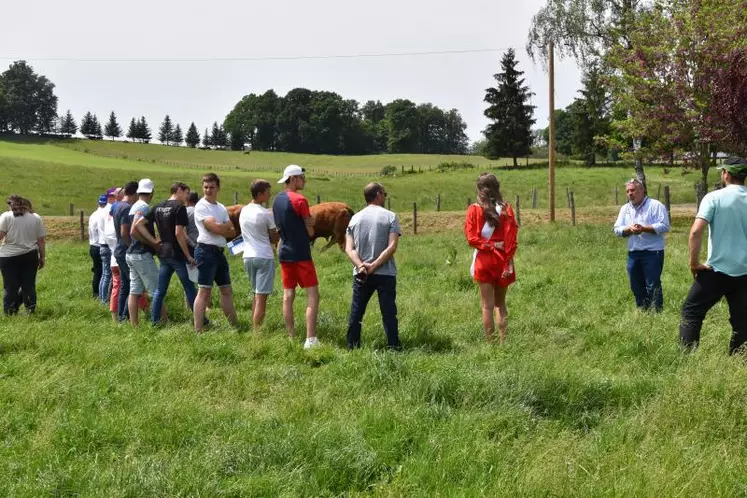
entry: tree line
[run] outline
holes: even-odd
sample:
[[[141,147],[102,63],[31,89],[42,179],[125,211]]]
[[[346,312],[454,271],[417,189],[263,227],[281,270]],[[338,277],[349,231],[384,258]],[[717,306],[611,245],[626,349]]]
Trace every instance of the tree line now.
[[[398,99],[386,104],[371,99],[361,106],[356,100],[346,99],[334,92],[294,88],[281,97],[273,89],[260,94],[250,94],[242,98],[227,115],[223,125],[236,143],[242,136],[253,150],[330,154],[416,153],[461,154],[467,152],[468,142],[465,132],[466,125],[456,108],[446,111],[429,103],[417,104],[407,99]]]

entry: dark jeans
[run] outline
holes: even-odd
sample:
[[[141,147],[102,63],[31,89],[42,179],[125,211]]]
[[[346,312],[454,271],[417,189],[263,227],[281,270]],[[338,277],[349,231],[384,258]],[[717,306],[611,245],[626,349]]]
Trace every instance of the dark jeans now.
[[[102,270],[101,280],[98,292],[101,302],[105,304],[108,303],[111,290],[112,277],[111,264],[111,249],[107,246],[100,246],[100,262]]]
[[[197,293],[194,283],[189,278],[186,261],[173,258],[160,258],[160,265],[158,283],[157,289],[153,297],[152,310],[152,323],[157,324],[160,320],[163,303],[173,274],[176,273],[184,289],[190,310],[192,310]]]
[[[378,298],[381,311],[383,324],[387,339],[388,347],[394,349],[400,349],[396,300],[396,277],[392,276],[376,275],[369,275],[365,280],[355,277],[353,283],[353,293],[347,333],[347,348],[351,349],[360,347],[361,324],[368,303],[374,292],[378,292]]]
[[[663,309],[663,294],[661,281],[661,277],[664,261],[664,250],[660,251],[632,251],[628,252],[627,269],[629,276],[631,289],[635,297],[636,306],[644,310],[651,310],[659,312]]]
[[[100,246],[96,245],[89,245],[89,254],[92,260],[93,265],[91,271],[93,272],[92,287],[92,297],[98,297],[100,292],[100,285],[102,274],[102,262],[100,252]]]
[[[35,310],[37,297],[36,292],[36,277],[39,261],[38,251],[34,250],[21,255],[0,258],[0,270],[2,274],[4,287],[3,300],[3,310],[5,314],[16,314],[22,302],[27,311],[32,314]]]
[[[681,310],[680,337],[682,345],[689,347],[696,347],[699,341],[703,321],[707,313],[721,298],[725,296],[729,307],[731,327],[733,331],[729,347],[729,353],[732,354],[747,341],[747,276],[733,277],[711,270],[698,272],[698,273]]]
[[[120,271],[120,289],[118,297],[118,316],[121,323],[129,319],[128,299],[130,291],[130,275],[129,268],[125,256],[114,255]]]

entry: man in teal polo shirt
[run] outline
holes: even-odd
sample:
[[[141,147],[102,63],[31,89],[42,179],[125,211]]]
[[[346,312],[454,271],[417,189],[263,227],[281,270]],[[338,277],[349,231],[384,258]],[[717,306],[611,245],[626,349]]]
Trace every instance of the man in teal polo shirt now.
[[[690,268],[695,280],[682,307],[680,329],[680,340],[685,347],[694,348],[699,342],[702,323],[709,309],[725,296],[729,305],[730,321],[733,331],[728,352],[733,355],[747,340],[747,188],[744,183],[747,178],[747,159],[733,157],[718,167],[725,188],[709,193],[703,198],[689,237]],[[699,262],[702,238],[706,225],[709,229],[708,248],[708,259],[704,265]]]

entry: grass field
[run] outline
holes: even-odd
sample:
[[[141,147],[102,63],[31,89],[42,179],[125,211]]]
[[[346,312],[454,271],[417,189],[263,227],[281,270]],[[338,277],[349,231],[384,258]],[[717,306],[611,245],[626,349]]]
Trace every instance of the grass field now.
[[[678,220],[670,239],[664,275],[665,309],[661,316],[635,312],[624,271],[625,247],[603,226],[530,225],[522,230],[517,261],[519,280],[509,291],[510,329],[506,347],[487,346],[481,338],[477,292],[467,273],[471,255],[458,232],[403,238],[399,254],[398,302],[404,353],[386,353],[377,305],[373,300],[364,323],[364,348],[351,354],[343,350],[351,281],[350,266],[338,250],[316,255],[322,299],[318,333],[325,346],[308,352],[283,336],[279,294],[270,297],[267,328],[260,333],[233,333],[213,311],[216,327],[201,337],[193,335],[176,281],[167,300],[174,324],[160,329],[115,327],[100,305],[88,298],[89,261],[84,243],[51,242],[47,267],[39,276],[40,301],[37,316],[0,319],[0,428],[0,494],[7,496],[193,496],[476,495],[620,495],[703,496],[743,494],[746,489],[747,369],[742,361],[727,357],[728,325],[725,304],[718,305],[705,324],[702,348],[694,355],[681,354],[676,343],[679,306],[691,280],[685,266],[687,220]],[[231,261],[240,320],[249,323],[248,286],[237,259]],[[297,319],[301,318],[303,298],[297,305]]]
[[[202,170],[92,154],[52,145],[0,141],[0,197],[11,190],[30,196],[55,234],[49,242],[47,267],[38,274],[38,314],[0,319],[0,496],[708,496],[747,495],[747,367],[743,360],[726,356],[730,330],[726,303],[717,304],[706,321],[700,350],[686,355],[677,346],[678,311],[691,282],[687,266],[687,234],[693,213],[692,176],[649,167],[650,184],[669,183],[676,204],[663,275],[665,307],[659,316],[636,312],[625,272],[626,243],[612,236],[611,224],[616,213],[611,191],[631,173],[618,168],[563,168],[558,171],[559,190],[573,186],[579,206],[580,225],[571,228],[566,208],[559,210],[560,224],[543,223],[544,209],[524,210],[516,260],[518,280],[508,293],[509,337],[503,348],[483,343],[477,289],[467,274],[472,255],[461,232],[463,202],[448,199],[471,196],[477,171],[407,175],[383,180],[401,212],[404,234],[397,254],[399,319],[404,352],[387,353],[377,303],[373,299],[363,324],[363,349],[348,354],[344,347],[352,280],[350,262],[336,249],[314,255],[320,280],[319,336],[324,346],[304,352],[302,333],[293,341],[284,336],[279,292],[270,297],[265,330],[250,332],[250,298],[239,258],[230,259],[242,332],[232,331],[215,309],[210,314],[215,327],[196,337],[176,278],[166,299],[172,323],[162,328],[115,326],[101,305],[89,298],[91,274],[87,243],[75,242],[76,218],[63,217],[69,202],[88,207],[99,190],[148,175],[165,198],[165,185],[179,178],[196,185]],[[377,176],[337,177],[311,173],[307,196],[347,200],[358,207],[362,184]],[[545,185],[544,171],[500,171],[509,199]],[[235,188],[245,193],[255,171],[221,170],[226,198]],[[419,236],[412,236],[411,199],[424,204]],[[440,191],[447,213],[436,213],[426,205]],[[302,319],[304,295],[296,303],[297,324]]]
[[[414,202],[420,211],[435,211],[437,196],[441,195],[441,210],[456,211],[465,209],[468,199],[474,200],[474,182],[481,169],[442,173],[435,171],[381,178],[378,174],[379,166],[372,168],[370,173],[351,176],[336,176],[345,161],[350,161],[352,170],[371,161],[393,162],[395,157],[414,162],[439,162],[438,156],[365,156],[352,158],[323,156],[291,156],[287,154],[268,154],[277,165],[271,170],[250,171],[251,163],[238,169],[232,167],[229,160],[255,157],[255,153],[247,155],[225,151],[207,151],[152,145],[87,140],[49,144],[45,143],[0,141],[0,197],[14,191],[31,198],[40,213],[48,215],[68,215],[70,203],[89,214],[94,207],[97,196],[109,187],[147,176],[156,182],[156,198],[167,196],[168,186],[178,179],[196,187],[202,174],[211,169],[198,166],[198,158],[211,155],[210,162],[228,161],[217,165],[225,169],[216,169],[222,179],[222,201],[227,204],[233,203],[233,192],[239,192],[239,201],[243,203],[250,201],[249,188],[252,179],[260,177],[273,180],[281,176],[283,166],[292,160],[304,165],[330,164],[329,169],[318,167],[318,173],[310,173],[305,194],[313,204],[319,195],[322,201],[337,200],[346,202],[356,210],[362,207],[362,188],[369,181],[378,180],[386,184],[393,210],[411,213]],[[632,170],[610,167],[580,168],[559,168],[556,174],[556,206],[560,209],[566,205],[565,190],[572,189],[578,208],[615,205],[614,188],[618,187],[618,202],[624,202],[624,182],[632,175]],[[530,208],[532,189],[537,189],[538,209],[547,209],[547,172],[541,169],[496,171],[503,186],[504,195],[512,203],[519,194],[523,208]],[[680,167],[665,173],[661,166],[651,166],[647,171],[651,195],[656,196],[663,185],[670,185],[672,204],[695,203],[693,184],[699,175],[692,173],[683,175]],[[185,160],[176,165],[143,160],[151,155],[175,155]],[[128,159],[102,156],[82,151],[91,148],[114,155],[123,149],[132,149]],[[471,156],[457,156],[464,160],[488,167],[484,159]]]

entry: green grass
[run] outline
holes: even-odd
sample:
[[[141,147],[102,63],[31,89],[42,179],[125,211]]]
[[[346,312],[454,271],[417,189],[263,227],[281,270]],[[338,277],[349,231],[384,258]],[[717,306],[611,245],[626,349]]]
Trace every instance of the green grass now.
[[[99,141],[73,141],[76,147],[118,150],[131,147],[144,158],[147,154],[174,153],[181,157],[211,155],[213,162],[223,161],[216,170],[222,178],[222,201],[227,204],[233,203],[233,192],[239,192],[239,202],[249,202],[249,187],[252,180],[260,177],[274,181],[281,176],[282,166],[293,160],[305,165],[331,164],[329,172],[309,173],[305,194],[313,204],[318,194],[322,201],[337,200],[346,202],[357,210],[363,205],[362,188],[369,181],[382,181],[390,194],[392,210],[411,211],[414,202],[420,211],[435,211],[436,197],[441,194],[441,209],[445,211],[464,210],[468,199],[475,201],[475,180],[481,169],[444,173],[433,171],[416,174],[382,178],[372,168],[371,173],[351,176],[334,176],[345,160],[353,169],[370,161],[389,160],[392,156],[337,157],[313,156],[290,157],[286,154],[265,154],[276,163],[273,170],[252,171],[245,169],[253,166],[231,166],[231,158],[247,158],[255,156],[223,151],[204,151],[161,146]],[[89,213],[94,208],[97,196],[107,188],[147,176],[156,182],[156,198],[167,197],[168,187],[175,180],[183,181],[198,188],[200,176],[207,170],[191,162],[177,166],[159,162],[94,155],[66,147],[44,143],[0,141],[0,197],[14,191],[31,198],[39,212],[46,215],[67,215],[71,203]],[[631,175],[632,171],[622,168],[568,168],[558,168],[556,176],[558,209],[566,205],[565,188],[573,189],[577,207],[609,206],[615,204],[614,189],[618,187],[618,202],[624,202],[624,183]],[[519,194],[523,208],[531,207],[531,189],[538,189],[538,208],[547,209],[547,171],[541,170],[495,171],[502,183],[505,197],[512,203]],[[650,195],[658,195],[660,185],[670,185],[672,204],[695,203],[693,183],[697,174],[682,175],[682,169],[674,169],[665,175],[663,167],[648,167]],[[437,161],[436,156],[395,156],[413,161]]]
[[[397,257],[399,314],[404,353],[387,353],[376,300],[372,301],[363,324],[364,349],[349,354],[343,349],[351,288],[351,267],[339,250],[315,255],[322,295],[318,334],[325,347],[308,352],[284,337],[279,294],[270,297],[266,331],[232,333],[214,310],[215,328],[199,338],[192,332],[176,281],[167,300],[174,324],[160,329],[112,326],[107,311],[88,297],[90,275],[86,244],[53,241],[49,246],[48,267],[39,274],[39,310],[34,317],[0,318],[0,496],[335,496],[339,495],[426,496],[642,495],[679,496],[743,495],[747,490],[747,369],[743,361],[726,356],[729,328],[725,303],[716,306],[705,323],[701,349],[689,356],[677,348],[678,311],[691,280],[686,268],[686,222],[677,221],[669,239],[664,275],[665,309],[659,316],[637,313],[626,281],[624,242],[611,236],[609,226],[530,226],[522,229],[517,260],[518,282],[509,290],[510,331],[504,348],[483,344],[477,291],[467,274],[471,255],[459,232],[403,238]],[[236,258],[230,262],[240,320],[249,323],[248,284]],[[302,318],[303,294],[295,307],[297,320]]]

